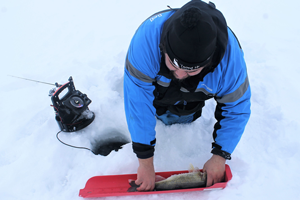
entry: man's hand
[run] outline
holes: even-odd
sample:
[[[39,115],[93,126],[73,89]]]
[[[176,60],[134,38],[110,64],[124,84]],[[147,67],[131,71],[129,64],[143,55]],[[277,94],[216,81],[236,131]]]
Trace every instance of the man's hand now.
[[[203,171],[207,173],[207,184],[206,186],[208,187],[216,183],[220,182],[224,180],[225,172],[225,165],[226,159],[222,157],[217,155],[214,155],[204,164]]]
[[[136,189],[139,191],[151,191],[154,189],[155,185],[155,174],[153,162],[153,157],[146,159],[139,159],[139,165],[137,173],[137,179],[135,182],[136,185],[140,185],[141,186]]]

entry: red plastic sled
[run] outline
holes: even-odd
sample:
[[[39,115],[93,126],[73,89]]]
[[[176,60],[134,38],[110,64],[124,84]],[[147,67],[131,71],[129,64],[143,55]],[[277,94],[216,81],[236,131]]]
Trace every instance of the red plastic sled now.
[[[209,187],[196,188],[186,189],[170,190],[160,191],[138,192],[127,192],[130,186],[128,180],[129,179],[136,180],[137,174],[112,175],[100,176],[96,176],[89,179],[86,184],[84,189],[80,189],[79,196],[85,198],[97,197],[116,196],[140,195],[156,194],[165,193],[187,192],[196,191],[202,191],[209,190],[222,189],[226,187],[228,181],[232,179],[232,174],[229,166],[226,165],[225,181],[220,183],[215,184]],[[159,172],[155,174],[167,178],[172,175],[177,174],[183,173],[187,173],[189,171],[181,171]]]

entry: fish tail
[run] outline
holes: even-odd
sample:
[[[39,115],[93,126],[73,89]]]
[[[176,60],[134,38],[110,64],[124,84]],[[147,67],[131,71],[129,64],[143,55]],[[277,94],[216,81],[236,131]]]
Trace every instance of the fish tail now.
[[[189,171],[190,173],[194,172],[198,172],[201,170],[197,167],[194,167],[193,164],[190,164]]]

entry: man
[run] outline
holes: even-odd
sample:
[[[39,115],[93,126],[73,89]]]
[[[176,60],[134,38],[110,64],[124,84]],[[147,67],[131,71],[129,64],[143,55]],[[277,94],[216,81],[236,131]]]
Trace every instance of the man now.
[[[155,135],[156,117],[167,125],[178,123],[189,123],[200,117],[204,101],[211,98],[215,99],[217,103],[215,114],[217,121],[214,127],[212,150],[212,157],[203,165],[203,170],[207,172],[207,187],[221,181],[224,177],[226,159],[231,159],[231,155],[240,139],[250,115],[250,90],[243,52],[233,32],[229,29],[221,12],[216,9],[213,3],[208,4],[199,0],[192,0],[179,9],[173,9],[159,12],[152,16],[142,23],[133,37],[127,54],[124,79],[124,92],[126,117],[133,144],[133,150],[137,155],[139,162],[136,184],[140,186],[139,191],[153,190],[155,182],[155,173],[153,164],[154,148],[156,140]]]

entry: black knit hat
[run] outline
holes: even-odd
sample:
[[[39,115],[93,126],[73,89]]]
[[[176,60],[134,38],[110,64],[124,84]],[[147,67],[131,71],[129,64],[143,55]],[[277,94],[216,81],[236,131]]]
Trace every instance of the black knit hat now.
[[[164,26],[162,42],[168,55],[173,63],[182,69],[189,70],[197,69],[204,66],[209,63],[212,59],[217,47],[218,29],[213,18],[214,14],[211,13],[217,11],[212,3],[208,4],[201,1],[195,0],[188,3],[174,13],[167,21]]]

